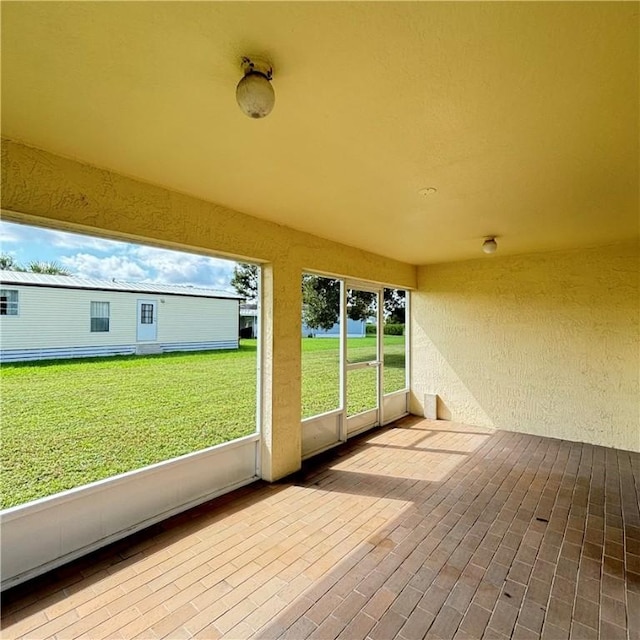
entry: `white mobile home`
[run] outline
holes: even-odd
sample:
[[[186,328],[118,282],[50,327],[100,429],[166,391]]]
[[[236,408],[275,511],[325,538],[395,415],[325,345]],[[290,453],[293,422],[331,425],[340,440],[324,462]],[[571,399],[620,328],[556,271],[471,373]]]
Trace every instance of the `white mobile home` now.
[[[7,271],[0,271],[0,359],[4,362],[61,358],[238,348],[240,297],[227,292],[193,287],[82,279],[74,277]]]

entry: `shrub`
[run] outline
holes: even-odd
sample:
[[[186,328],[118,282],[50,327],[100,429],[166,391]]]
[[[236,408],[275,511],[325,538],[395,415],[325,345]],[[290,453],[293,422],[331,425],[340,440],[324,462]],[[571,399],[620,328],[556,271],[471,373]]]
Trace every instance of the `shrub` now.
[[[383,334],[388,335],[400,336],[404,335],[405,324],[399,324],[387,323],[384,325]],[[376,335],[376,325],[366,325],[366,335]]]
[[[404,328],[405,328],[404,324],[396,324],[388,323],[384,325],[384,335],[391,335],[400,336],[404,335]]]

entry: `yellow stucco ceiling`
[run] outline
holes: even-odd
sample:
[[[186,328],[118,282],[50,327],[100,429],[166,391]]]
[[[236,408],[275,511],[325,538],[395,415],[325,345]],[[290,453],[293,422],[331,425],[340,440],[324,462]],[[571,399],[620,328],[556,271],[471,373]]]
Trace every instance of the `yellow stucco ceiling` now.
[[[234,208],[278,223],[415,264],[479,257],[482,236],[497,233],[502,254],[601,244],[638,235],[638,3],[527,3],[119,2],[6,2],[2,2],[2,135],[44,149]],[[267,119],[256,121],[245,117],[234,102],[242,54],[265,56],[274,63],[275,110]],[[436,187],[438,192],[426,196],[419,193],[424,187]]]

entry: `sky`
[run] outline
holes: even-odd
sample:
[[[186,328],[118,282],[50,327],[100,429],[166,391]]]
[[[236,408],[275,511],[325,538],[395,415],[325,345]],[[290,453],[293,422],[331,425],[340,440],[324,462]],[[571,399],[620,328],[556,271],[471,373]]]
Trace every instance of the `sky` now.
[[[34,261],[57,263],[73,275],[85,278],[193,286],[234,291],[230,283],[235,263],[228,260],[105,239],[101,238],[0,221],[0,251],[12,256],[18,264],[25,266]]]

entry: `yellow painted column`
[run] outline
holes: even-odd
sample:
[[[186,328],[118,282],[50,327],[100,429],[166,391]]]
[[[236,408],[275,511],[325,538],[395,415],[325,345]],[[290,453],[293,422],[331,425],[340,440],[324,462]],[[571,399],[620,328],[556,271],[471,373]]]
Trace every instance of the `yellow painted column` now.
[[[263,310],[262,371],[262,454],[261,473],[265,480],[274,481],[298,470],[301,464],[301,285],[301,272],[290,261],[278,260],[263,267],[262,292]]]

